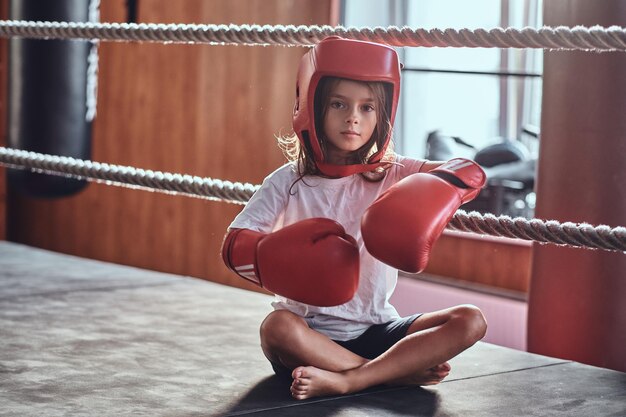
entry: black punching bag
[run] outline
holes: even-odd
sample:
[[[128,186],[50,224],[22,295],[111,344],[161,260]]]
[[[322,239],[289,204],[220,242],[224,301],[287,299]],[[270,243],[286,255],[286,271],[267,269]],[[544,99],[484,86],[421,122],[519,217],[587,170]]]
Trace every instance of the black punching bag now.
[[[12,38],[9,43],[8,104],[8,147],[41,153],[66,156],[82,159],[91,159],[91,121],[94,110],[88,100],[94,96],[88,90],[88,62],[92,42],[79,40],[40,40]],[[88,22],[90,5],[89,0],[56,0],[52,1],[30,0],[11,0],[9,15],[14,20]],[[87,182],[67,178],[36,173],[27,170],[9,169],[8,178],[10,188],[28,196],[53,198],[66,196],[76,193],[86,186]]]

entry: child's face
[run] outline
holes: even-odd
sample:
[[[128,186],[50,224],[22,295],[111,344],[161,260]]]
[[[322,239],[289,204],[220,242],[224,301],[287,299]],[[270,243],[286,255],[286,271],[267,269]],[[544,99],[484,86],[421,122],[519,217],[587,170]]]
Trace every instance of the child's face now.
[[[324,120],[324,131],[327,142],[327,157],[329,163],[340,164],[345,164],[351,152],[356,151],[369,141],[375,129],[377,120],[377,112],[375,98],[370,88],[363,83],[347,80],[340,80],[332,90],[329,97],[327,110]]]

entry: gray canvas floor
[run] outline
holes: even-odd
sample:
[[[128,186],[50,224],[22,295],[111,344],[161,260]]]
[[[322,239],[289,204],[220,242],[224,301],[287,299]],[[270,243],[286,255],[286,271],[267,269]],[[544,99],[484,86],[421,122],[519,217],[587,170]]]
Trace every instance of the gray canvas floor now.
[[[0,416],[321,416],[626,416],[626,374],[513,350],[481,342],[451,361],[453,371],[443,384],[432,388],[400,388],[379,387],[348,396],[296,401],[289,396],[288,383],[275,378],[259,347],[258,326],[270,309],[270,297],[194,279],[73,257],[0,241]]]

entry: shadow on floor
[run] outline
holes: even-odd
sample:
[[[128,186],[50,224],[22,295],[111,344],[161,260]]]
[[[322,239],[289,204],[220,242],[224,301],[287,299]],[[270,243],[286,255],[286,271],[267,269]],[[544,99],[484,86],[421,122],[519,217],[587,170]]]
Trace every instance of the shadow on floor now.
[[[242,416],[246,415],[279,417],[288,416],[305,416],[328,417],[335,415],[343,415],[350,410],[358,415],[378,415],[393,416],[397,415],[428,416],[441,415],[439,394],[435,391],[419,388],[375,387],[352,395],[320,398],[315,398],[310,400],[298,401],[291,398],[289,390],[291,380],[275,376],[271,376],[260,381],[226,410],[218,414],[221,417]]]

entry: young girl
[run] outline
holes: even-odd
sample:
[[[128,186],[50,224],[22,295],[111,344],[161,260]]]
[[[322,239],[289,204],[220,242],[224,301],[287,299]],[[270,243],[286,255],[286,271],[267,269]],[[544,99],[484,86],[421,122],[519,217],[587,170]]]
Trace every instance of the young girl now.
[[[450,372],[449,360],[482,338],[486,330],[485,318],[475,306],[466,305],[402,318],[388,301],[397,283],[397,268],[375,258],[366,247],[377,245],[363,241],[362,219],[368,208],[386,191],[405,177],[439,168],[441,163],[411,159],[393,153],[390,145],[391,131],[399,96],[400,66],[394,49],[379,44],[330,37],[321,42],[304,56],[299,69],[294,122],[295,137],[281,139],[284,152],[292,161],[270,174],[231,225],[223,245],[223,256],[227,266],[240,275],[279,294],[273,304],[274,310],[262,323],[260,331],[262,350],[277,374],[292,377],[291,395],[298,399],[355,392],[378,384],[427,385],[440,383]],[[390,211],[388,222],[404,223]],[[384,232],[386,225],[382,224],[374,236]]]

